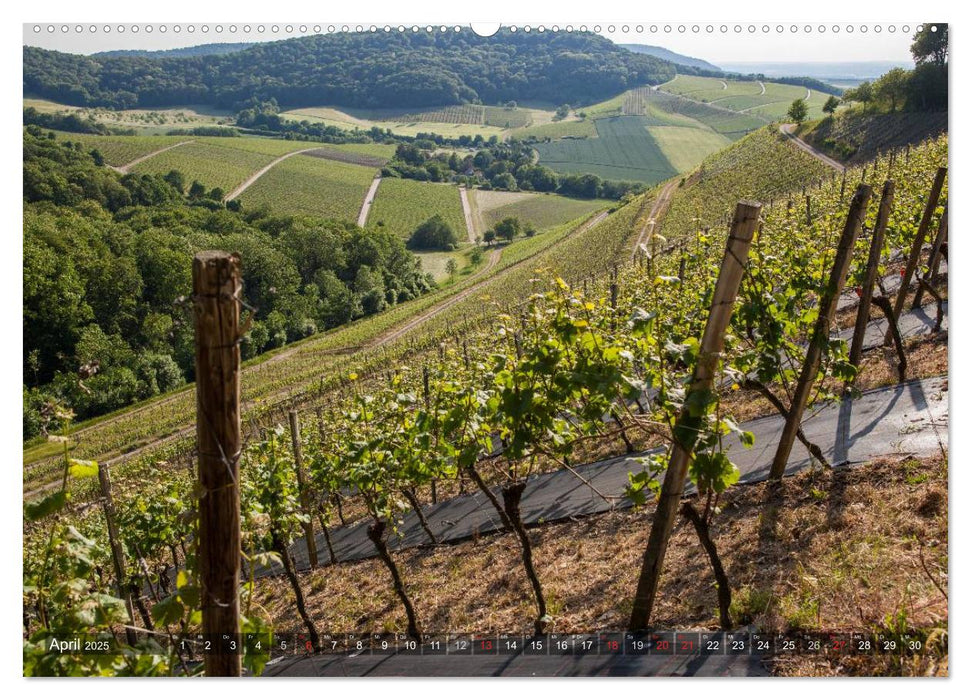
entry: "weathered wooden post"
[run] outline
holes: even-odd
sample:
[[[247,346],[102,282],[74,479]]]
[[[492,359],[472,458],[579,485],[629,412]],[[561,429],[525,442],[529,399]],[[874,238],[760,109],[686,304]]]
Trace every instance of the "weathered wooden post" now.
[[[861,359],[866,328],[869,320],[873,290],[879,269],[880,256],[882,252],[885,231],[893,205],[895,183],[891,180],[887,180],[883,185],[880,204],[869,250],[866,272],[860,296],[860,300],[850,352],[849,363],[858,367]]]
[[[311,494],[307,482],[303,464],[300,437],[299,417],[296,411],[290,410],[288,414],[294,460],[298,485],[300,504],[306,519],[302,524],[308,553],[308,559],[311,569],[316,569],[318,565],[317,549],[312,518],[314,509]]]
[[[710,391],[724,345],[724,333],[730,321],[749,250],[762,208],[758,202],[742,201],[737,204],[697,361],[688,394]],[[650,620],[668,542],[676,520],[685,485],[694,439],[684,445],[675,437],[643,560],[632,611],[629,629],[636,630],[646,629]],[[696,435],[702,418],[692,417],[686,408],[679,416],[674,435]]]
[[[115,518],[115,511],[111,488],[110,475],[107,466],[99,463],[98,468],[99,483],[102,496],[102,506],[106,521],[113,566],[115,572],[116,586],[119,597],[124,601],[131,623],[135,622],[131,592],[126,583],[126,565],[124,553],[119,540]],[[129,645],[134,645],[137,641],[134,630],[130,626],[125,628],[126,640]]]
[[[948,231],[948,208],[946,204],[939,223],[939,227],[928,258],[927,271],[925,278],[929,284],[936,286],[938,282],[938,267],[940,259],[941,248],[947,237]],[[912,309],[919,309],[922,298],[923,286],[919,286],[915,294]]]
[[[786,467],[819,366],[823,347],[828,341],[829,331],[849,268],[856,239],[861,230],[872,191],[869,185],[860,184],[854,194],[839,242],[837,252],[827,285],[820,300],[818,315],[808,347],[798,382],[790,403],[790,408],[770,471],[770,479],[781,480]]]
[[[219,642],[221,635],[240,636],[239,577],[241,553],[240,529],[239,462],[241,447],[240,422],[240,364],[239,329],[241,281],[239,256],[219,251],[205,251],[197,254],[193,261],[193,277],[196,347],[195,359],[197,410],[196,430],[199,459],[199,515],[198,557],[201,593],[202,630],[214,640],[218,652],[205,657],[206,676],[239,676],[241,672],[241,654],[224,652]]]
[[[895,322],[899,319],[907,298],[910,284],[912,280],[919,262],[926,234],[932,221],[934,212],[937,206],[947,172],[947,167],[940,167],[937,172],[917,231],[914,239],[899,290],[894,301],[893,314]],[[885,345],[892,340],[892,331],[888,328],[884,340]]]

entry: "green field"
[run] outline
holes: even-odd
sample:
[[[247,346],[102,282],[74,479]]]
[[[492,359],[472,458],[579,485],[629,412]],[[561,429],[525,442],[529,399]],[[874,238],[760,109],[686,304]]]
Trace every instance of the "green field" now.
[[[673,167],[680,172],[686,172],[697,166],[709,155],[731,144],[731,140],[723,135],[705,128],[680,126],[650,125],[645,128],[659,145],[662,152]]]
[[[714,78],[678,75],[675,79],[661,86],[664,91],[716,106],[750,114],[769,120],[778,120],[784,118],[792,102],[797,99],[805,99],[808,105],[811,119],[820,118],[822,114],[822,106],[830,95],[816,90],[812,90],[799,86],[763,81],[762,85],[757,81],[724,81]]]
[[[377,171],[373,168],[299,154],[280,162],[261,177],[239,196],[246,209],[266,205],[279,213],[310,215],[355,222],[369,187]]]
[[[678,171],[668,160],[657,141],[648,133],[644,117],[622,116],[598,119],[595,123],[598,138],[578,139],[563,139],[549,143],[542,143],[535,145],[542,164],[562,173],[593,173],[605,179],[620,180],[634,180],[649,183],[656,183],[674,176]]]
[[[251,175],[274,160],[273,156],[235,148],[228,143],[238,139],[213,139],[208,143],[193,142],[156,155],[136,165],[132,170],[137,173],[158,174],[164,175],[172,170],[177,170],[183,173],[189,183],[196,179],[208,188],[221,187],[227,194],[234,188],[241,184]]]
[[[597,199],[576,199],[553,194],[519,193],[473,190],[471,194],[475,209],[484,226],[488,228],[506,217],[515,217],[524,222],[530,222],[540,231],[589,215],[598,210],[617,205],[614,201]],[[497,195],[512,195],[507,197],[497,197]]]
[[[454,185],[423,182],[397,178],[384,178],[379,186],[366,223],[369,227],[381,224],[406,241],[419,225],[435,214],[440,214],[456,233],[460,242],[466,241],[468,236],[458,188]]]
[[[425,121],[425,114],[445,117],[441,109],[417,114],[403,115],[400,110],[347,110],[331,107],[304,107],[280,113],[282,117],[295,121],[304,121],[317,122],[347,130],[369,130],[374,127],[391,130],[395,134],[405,136],[415,136],[419,133],[435,133],[447,137],[457,138],[464,135],[471,136],[481,135],[484,139],[494,135],[501,138],[504,134],[504,129],[486,124],[481,121],[474,123],[457,122]],[[463,114],[462,118],[470,118]]]
[[[525,138],[534,137],[538,139],[579,138],[592,137],[596,136],[596,128],[593,120],[588,118],[583,120],[566,120],[531,126],[515,131],[514,135],[519,138]]]
[[[691,126],[700,124],[731,139],[735,140],[764,125],[768,120],[757,115],[739,113],[726,108],[697,101],[651,88],[638,88],[627,93],[623,107],[624,114],[644,116],[653,125]]]
[[[427,252],[415,253],[421,262],[422,270],[430,274],[437,283],[441,284],[459,279],[472,273],[473,269],[468,258],[469,247],[463,250]],[[447,266],[449,260],[455,260],[457,271],[454,277],[448,273]]]

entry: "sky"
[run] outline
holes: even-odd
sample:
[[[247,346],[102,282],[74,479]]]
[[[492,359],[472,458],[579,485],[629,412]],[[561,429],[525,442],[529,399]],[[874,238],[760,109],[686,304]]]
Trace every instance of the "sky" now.
[[[545,25],[545,30],[587,27],[619,43],[639,43],[655,45],[715,63],[805,62],[812,61],[890,61],[910,63],[909,46],[918,23],[847,23],[821,22],[817,20],[813,24],[764,21],[640,23],[611,22]],[[83,54],[120,49],[166,49],[208,43],[269,41],[310,34],[342,30],[355,31],[359,25],[367,32],[372,23],[324,24],[308,22],[262,23],[228,21],[212,23],[131,23],[91,24],[35,22],[23,24],[23,44]],[[471,31],[468,24],[462,26],[463,31]]]

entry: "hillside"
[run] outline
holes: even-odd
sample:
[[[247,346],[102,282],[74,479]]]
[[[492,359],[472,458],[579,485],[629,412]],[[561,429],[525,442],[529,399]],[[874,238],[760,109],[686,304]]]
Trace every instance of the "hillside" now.
[[[245,100],[274,98],[282,105],[332,104],[372,108],[412,108],[474,102],[497,104],[511,100],[577,104],[588,104],[633,87],[667,81],[676,73],[673,64],[648,55],[632,53],[593,33],[516,33],[504,30],[486,39],[470,31],[441,33],[346,33],[298,38],[262,44],[228,54],[167,58],[124,56],[95,58],[29,47],[23,49],[25,93],[73,105],[121,108],[169,106],[175,104],[208,104],[228,108]]]
[[[948,112],[915,112],[866,114],[856,109],[838,114],[835,118],[829,118],[803,125],[799,133],[800,137],[828,155],[846,163],[857,164],[873,158],[879,153],[916,144],[948,131]]]
[[[640,53],[649,55],[683,66],[687,66],[713,72],[722,72],[722,69],[715,65],[704,60],[680,54],[662,47],[643,44],[620,44],[618,45],[635,53]]]

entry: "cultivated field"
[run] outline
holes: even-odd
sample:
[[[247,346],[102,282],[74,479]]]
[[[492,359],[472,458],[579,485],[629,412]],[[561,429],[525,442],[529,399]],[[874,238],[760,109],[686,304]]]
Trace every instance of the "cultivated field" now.
[[[352,222],[356,221],[367,191],[377,171],[372,167],[358,165],[302,154],[298,154],[279,163],[267,172],[240,196],[241,201],[247,209],[265,205],[280,213],[312,215]]]
[[[183,173],[189,183],[196,179],[208,188],[220,187],[227,193],[242,183],[251,175],[274,160],[273,156],[236,148],[231,144],[238,139],[213,139],[206,143],[196,141],[159,154],[137,164],[133,172],[164,175],[174,169]]]
[[[646,127],[649,134],[659,145],[662,152],[674,169],[680,172],[690,171],[711,154],[729,145],[732,141],[723,135],[706,128],[681,126],[651,125]]]
[[[567,139],[535,145],[542,164],[564,173],[594,173],[605,179],[642,181],[648,183],[656,183],[674,176],[678,171],[668,160],[658,143],[647,130],[642,117],[621,117],[599,118],[595,123],[597,134],[595,139]]]
[[[581,217],[587,216],[600,209],[616,206],[616,202],[597,199],[576,199],[553,194],[521,193],[513,193],[493,191],[472,190],[473,207],[484,227],[488,228],[506,217],[515,217],[524,222],[530,222],[539,230],[557,226]]]
[[[468,236],[458,188],[448,184],[431,183],[395,178],[383,178],[379,187],[369,214],[367,226],[383,225],[397,235],[406,240],[419,225],[435,214],[440,214],[456,233],[459,241],[466,241]]]

